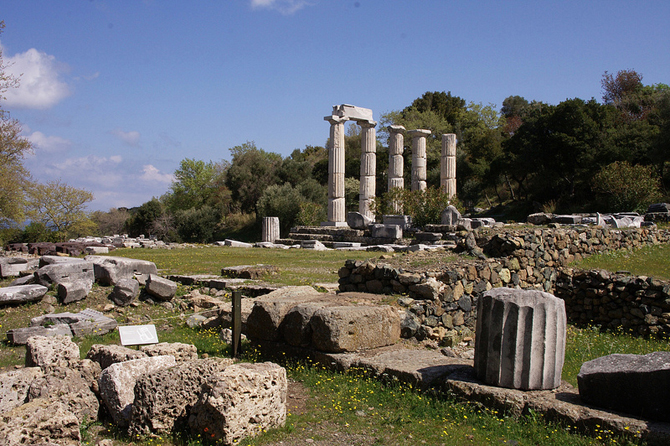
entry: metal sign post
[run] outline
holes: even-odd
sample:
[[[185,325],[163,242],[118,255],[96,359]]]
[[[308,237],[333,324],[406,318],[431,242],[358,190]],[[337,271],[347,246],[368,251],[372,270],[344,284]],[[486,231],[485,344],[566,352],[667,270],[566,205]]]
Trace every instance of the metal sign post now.
[[[232,357],[238,357],[240,351],[241,335],[241,290],[234,290],[232,294],[232,340]]]

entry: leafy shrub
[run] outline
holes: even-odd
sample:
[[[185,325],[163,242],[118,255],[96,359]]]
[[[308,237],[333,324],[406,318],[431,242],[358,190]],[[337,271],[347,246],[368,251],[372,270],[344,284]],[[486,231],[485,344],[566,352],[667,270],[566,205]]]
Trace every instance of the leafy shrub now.
[[[625,162],[615,162],[604,167],[600,171],[593,179],[593,189],[606,197],[608,211],[633,211],[644,212],[649,204],[661,199],[660,186],[660,181],[651,166],[633,165]]]
[[[394,188],[390,191],[375,199],[372,206],[374,212],[379,220],[384,214],[395,213],[393,206],[394,201],[400,205],[403,213],[412,217],[415,226],[422,227],[428,224],[441,224],[441,215],[445,208],[451,204],[456,206],[462,212],[462,206],[455,196],[450,200],[440,189],[434,188],[428,188],[424,190],[411,191],[404,189]]]
[[[213,241],[214,235],[221,219],[221,215],[219,211],[209,206],[204,206],[199,209],[194,208],[177,212],[175,216],[178,236],[185,242],[198,242],[205,243]]]

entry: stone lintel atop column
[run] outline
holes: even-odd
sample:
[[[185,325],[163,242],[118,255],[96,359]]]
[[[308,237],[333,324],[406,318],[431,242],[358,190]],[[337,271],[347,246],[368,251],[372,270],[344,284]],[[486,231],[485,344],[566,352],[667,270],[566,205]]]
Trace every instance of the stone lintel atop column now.
[[[387,126],[387,130],[391,133],[394,133],[403,132],[406,130],[404,126],[400,125],[389,125],[391,126]]]
[[[332,115],[351,120],[369,121],[373,121],[373,113],[371,109],[363,108],[348,104],[343,104],[339,105],[334,105]]]
[[[348,118],[338,117],[340,116],[331,115],[333,116],[326,116],[325,115],[324,120],[330,122],[331,124],[335,124],[342,123],[348,120]]]
[[[359,126],[360,126],[363,128],[371,128],[376,126],[377,124],[377,122],[376,121],[368,120],[355,120]]]
[[[418,137],[430,135],[432,133],[430,130],[422,129],[415,129],[413,130],[409,130],[408,133],[413,137]]]

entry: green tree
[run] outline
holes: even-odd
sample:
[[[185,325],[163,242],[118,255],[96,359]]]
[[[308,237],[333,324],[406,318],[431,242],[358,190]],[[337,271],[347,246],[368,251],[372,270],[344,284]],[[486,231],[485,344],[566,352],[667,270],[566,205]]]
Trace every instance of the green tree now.
[[[64,240],[84,224],[88,224],[89,220],[86,211],[86,204],[94,199],[92,192],[72,187],[58,180],[45,183],[35,183],[30,186],[27,191],[28,198],[27,203],[28,215],[32,221],[41,222],[46,228],[55,233],[58,239]]]
[[[216,178],[219,173],[216,164],[211,161],[208,162],[187,158],[180,161],[180,167],[174,172],[175,180],[170,187],[171,193],[167,200],[171,210],[175,211],[193,208],[199,208],[211,201],[216,192]]]
[[[219,211],[210,206],[206,205],[199,208],[194,208],[178,211],[175,216],[177,232],[181,240],[185,242],[200,243],[206,243],[213,242],[222,217]]]
[[[610,164],[602,168],[593,178],[593,187],[596,192],[605,195],[608,206],[608,210],[621,212],[632,211],[644,212],[648,205],[660,199],[660,182],[651,166],[632,165],[624,161]]]
[[[282,234],[287,234],[290,228],[295,225],[301,209],[301,204],[307,202],[305,198],[298,189],[293,187],[289,182],[282,185],[272,185],[267,187],[258,201],[257,209],[259,218],[268,217],[278,217],[280,222],[280,227]]]
[[[0,229],[16,227],[23,222],[25,215],[25,188],[30,178],[29,173],[23,164],[24,157],[31,152],[33,147],[29,141],[21,136],[21,125],[17,120],[11,119],[8,112],[2,109],[2,103],[5,99],[4,94],[9,88],[15,88],[19,86],[19,79],[7,73],[7,66],[3,59],[2,49],[0,46]],[[4,21],[0,21],[0,35],[4,28]]]
[[[130,214],[126,208],[111,208],[108,212],[98,211],[91,212],[90,218],[97,226],[96,234],[103,236],[109,236],[122,233],[125,228],[125,222],[130,218]]]
[[[230,149],[232,157],[231,164],[226,176],[226,186],[230,189],[232,198],[242,211],[249,213],[257,211],[257,203],[266,188],[271,185],[276,184],[278,179],[277,172],[282,163],[282,157],[278,154],[267,152],[256,147],[254,142],[246,142],[240,146],[236,146]]]
[[[131,216],[126,222],[126,228],[129,234],[134,237],[141,235],[150,235],[154,234],[154,222],[165,213],[164,207],[158,199],[154,197],[149,201],[144,203],[137,208],[129,210]]]

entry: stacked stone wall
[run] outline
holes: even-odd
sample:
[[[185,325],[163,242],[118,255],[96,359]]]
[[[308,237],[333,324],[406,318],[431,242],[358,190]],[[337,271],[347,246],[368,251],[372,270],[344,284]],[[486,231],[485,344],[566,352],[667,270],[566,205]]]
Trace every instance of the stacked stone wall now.
[[[382,263],[348,260],[339,271],[339,291],[356,291],[380,294],[400,294],[405,296],[398,301],[406,307],[402,337],[431,338],[448,345],[455,339],[471,336],[476,322],[476,302],[484,292],[495,287],[514,287],[546,291],[564,299],[569,321],[580,324],[595,324],[610,328],[623,327],[644,335],[670,334],[670,283],[654,279],[596,271],[575,270],[566,266],[571,262],[596,253],[619,249],[633,249],[648,245],[670,242],[670,231],[645,228],[619,231],[598,228],[568,230],[562,229],[530,229],[502,231],[477,231],[477,244],[491,257],[485,260],[458,261],[442,271],[408,272]]]

